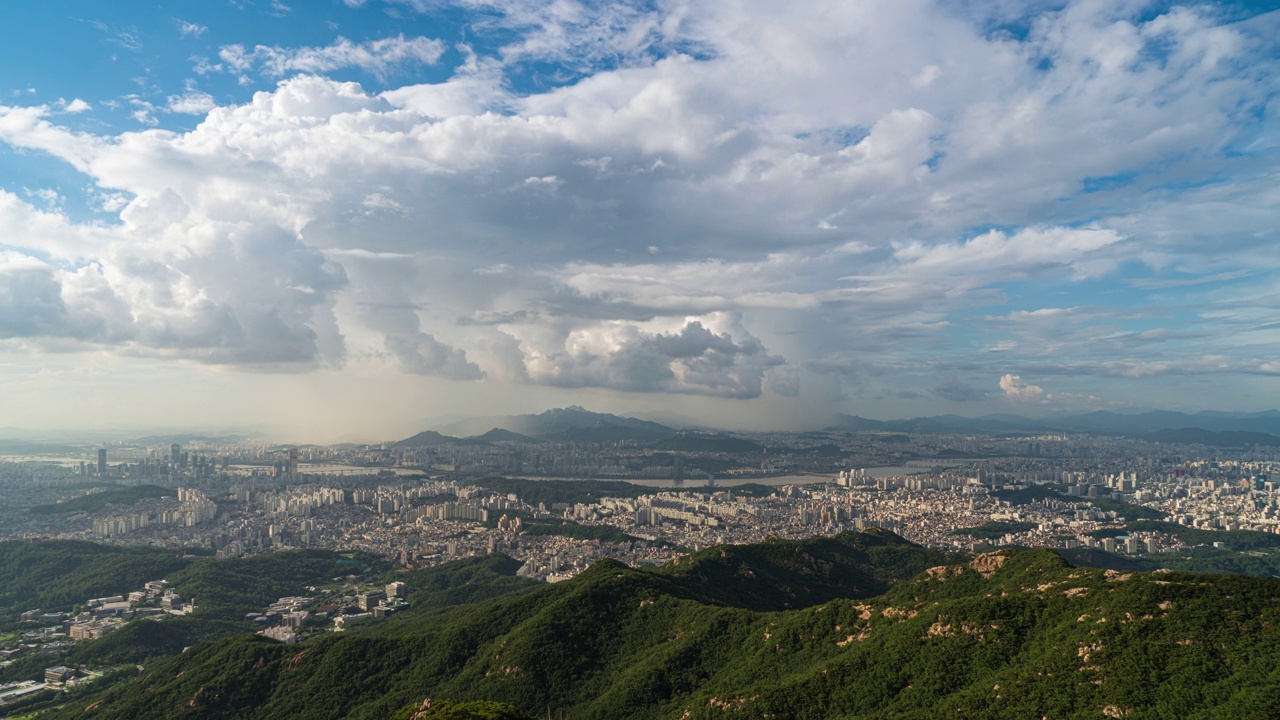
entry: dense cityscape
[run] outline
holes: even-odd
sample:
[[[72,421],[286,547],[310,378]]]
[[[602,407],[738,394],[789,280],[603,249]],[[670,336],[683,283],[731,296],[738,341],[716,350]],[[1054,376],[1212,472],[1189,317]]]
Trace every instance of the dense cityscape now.
[[[1108,2],[544,0],[231,0],[203,3],[10,2],[0,14],[0,685],[0,720],[753,720],[1280,718],[1280,51],[1280,8],[1241,0]]]
[[[469,558],[508,558],[515,578],[546,583],[565,582],[607,558],[636,568],[661,566],[706,548],[816,539],[879,527],[931,552],[982,553],[996,547],[1051,548],[1086,562],[1157,569],[1227,555],[1239,558],[1280,544],[1252,538],[1280,536],[1280,449],[1267,435],[1206,434],[1195,438],[1249,440],[1230,447],[1092,432],[916,432],[883,428],[796,433],[734,433],[680,430],[574,408],[535,417],[557,421],[553,432],[526,419],[523,428],[543,437],[496,429],[478,436],[456,437],[428,431],[403,440],[361,445],[282,445],[250,437],[150,437],[91,446],[27,447],[0,460],[0,479],[9,499],[0,511],[0,540],[87,542],[113,547],[167,550],[188,563],[202,556],[220,559],[289,558],[306,551],[340,552],[351,569],[311,580],[304,592],[228,611],[215,596],[211,618],[199,597],[185,597],[160,576],[113,595],[84,598],[69,610],[32,607],[5,621],[14,631],[0,642],[0,671],[43,668],[43,677],[0,683],[0,706],[36,702],[56,694],[85,692],[120,669],[98,662],[72,663],[78,644],[99,642],[136,622],[189,617],[206,624],[222,616],[271,640],[291,646],[401,613],[413,606],[407,584],[365,571],[365,562],[409,572],[450,567]]]
[[[881,526],[925,547],[968,550],[987,545],[1069,548],[1088,546],[1137,555],[1186,550],[1187,543],[1161,530],[1099,537],[1134,520],[1161,519],[1189,528],[1280,532],[1279,453],[1269,446],[1229,450],[1110,437],[1059,434],[1011,438],[969,435],[869,433],[737,435],[680,433],[677,442],[712,450],[658,451],[637,442],[550,442],[495,440],[481,444],[423,447],[393,443],[350,447],[284,447],[251,442],[171,444],[156,448],[131,443],[98,450],[87,460],[7,462],[0,467],[12,498],[0,520],[5,538],[87,540],[104,543],[207,549],[225,558],[295,548],[371,551],[404,565],[418,568],[461,557],[502,552],[525,562],[522,574],[553,581],[567,578],[605,556],[633,564],[659,563],[711,545],[836,534],[846,530]],[[605,482],[591,497],[545,494],[567,480]],[[558,474],[535,475],[537,468],[553,468]]]

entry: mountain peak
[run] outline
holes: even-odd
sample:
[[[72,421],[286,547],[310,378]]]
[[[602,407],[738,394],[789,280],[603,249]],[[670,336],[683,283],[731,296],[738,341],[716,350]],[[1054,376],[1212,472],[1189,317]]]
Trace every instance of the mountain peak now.
[[[537,414],[474,418],[450,424],[438,430],[447,434],[467,437],[472,441],[482,442],[503,439],[522,442],[549,441],[607,442],[652,442],[675,436],[676,430],[661,424],[629,417],[594,412],[577,405],[561,408],[552,408]],[[500,430],[515,436],[501,437],[494,432]]]

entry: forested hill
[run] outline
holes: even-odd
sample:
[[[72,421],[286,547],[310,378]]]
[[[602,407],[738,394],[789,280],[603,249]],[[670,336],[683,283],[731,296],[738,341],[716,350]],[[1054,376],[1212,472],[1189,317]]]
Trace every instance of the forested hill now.
[[[804,608],[839,598],[863,598],[881,594],[894,584],[917,575],[932,566],[964,559],[964,555],[927,549],[915,545],[890,532],[875,528],[863,532],[847,532],[834,537],[815,537],[798,541],[778,540],[752,545],[718,546],[680,558],[662,569],[687,591],[708,601],[746,609],[766,611]]]
[[[182,552],[150,548],[119,548],[78,541],[53,541],[37,543],[10,541],[0,543],[0,631],[18,627],[18,615],[26,610],[66,611],[89,598],[117,594],[139,588],[144,582],[164,578],[167,574],[189,566],[194,558]]]
[[[293,646],[246,635],[198,645],[140,678],[54,710],[47,718],[307,718],[384,720],[424,703],[492,701],[534,717],[609,718],[903,718],[907,717],[1060,718],[1280,717],[1280,579],[1167,572],[1123,573],[1074,567],[1050,550],[1004,550],[912,571],[931,552],[878,533],[827,540],[715,549],[658,569],[636,569],[605,560],[568,582],[475,595],[492,599],[415,612]],[[756,578],[771,584],[809,581],[811,597],[781,595],[797,609],[760,611],[781,601],[771,592],[747,593]],[[501,560],[486,566],[467,564],[468,583],[509,583]],[[823,592],[851,584],[879,593],[872,597],[839,597],[804,606]],[[847,579],[856,571],[883,584]],[[460,587],[437,578],[441,593]]]

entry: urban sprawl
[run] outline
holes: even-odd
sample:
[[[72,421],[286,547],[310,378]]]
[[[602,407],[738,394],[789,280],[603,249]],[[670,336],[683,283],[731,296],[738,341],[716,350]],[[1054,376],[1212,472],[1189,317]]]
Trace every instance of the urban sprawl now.
[[[1198,529],[1280,531],[1280,459],[1275,448],[1218,449],[1093,436],[1055,435],[1014,439],[966,436],[847,433],[747,436],[728,446],[734,451],[655,451],[633,442],[598,443],[493,441],[475,445],[287,447],[251,443],[145,446],[134,443],[85,450],[85,458],[14,457],[0,464],[0,478],[10,499],[0,511],[0,537],[7,539],[75,539],[114,544],[203,549],[225,558],[304,547],[377,553],[405,567],[426,567],[461,558],[502,552],[522,562],[519,575],[549,582],[565,580],[605,557],[635,565],[664,563],[682,554],[719,544],[807,537],[880,527],[932,548],[963,551],[1004,544],[1056,548],[1095,547],[1112,552],[1147,555],[1189,549],[1175,535],[1159,530],[1104,534],[1146,514]],[[177,595],[160,579],[118,596],[85,599],[76,615],[31,609],[19,619],[34,626],[0,655],[55,651],[82,640],[99,638],[134,620],[200,612],[195,600]],[[368,587],[340,577],[306,597],[287,597],[245,618],[264,627],[261,634],[292,643],[304,632],[340,631],[352,622],[393,613],[404,604],[405,586]],[[94,680],[96,670],[49,667],[45,680],[0,686],[0,704],[52,687]],[[586,487],[556,480],[611,480],[589,500],[539,501],[540,489]],[[716,438],[691,437],[714,448]]]

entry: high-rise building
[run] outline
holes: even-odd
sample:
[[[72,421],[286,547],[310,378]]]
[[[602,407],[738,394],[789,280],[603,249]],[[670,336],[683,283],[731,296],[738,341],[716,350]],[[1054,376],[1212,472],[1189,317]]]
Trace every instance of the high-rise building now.
[[[171,444],[170,455],[170,463],[175,466],[179,465],[181,461],[181,446],[177,443]]]
[[[297,448],[291,448],[289,452],[289,458],[288,471],[289,475],[296,475],[298,471],[299,454]]]
[[[97,472],[99,476],[105,476],[107,467],[107,450],[104,448],[98,450],[97,467]]]

